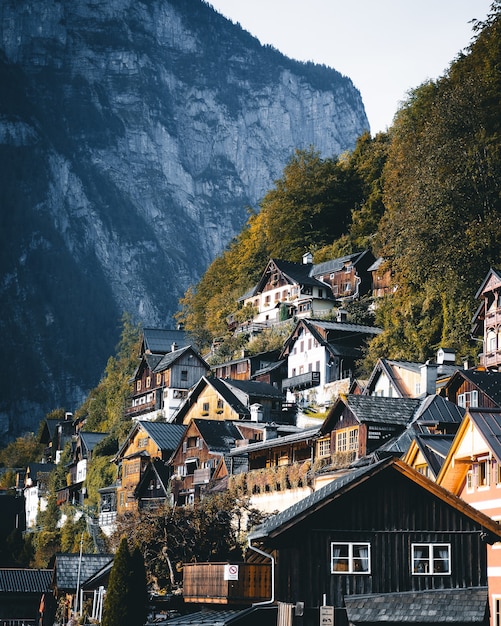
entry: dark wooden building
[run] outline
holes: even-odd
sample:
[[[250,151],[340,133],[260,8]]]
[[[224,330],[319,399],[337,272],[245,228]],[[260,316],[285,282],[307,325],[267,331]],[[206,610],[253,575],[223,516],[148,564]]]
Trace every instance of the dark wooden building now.
[[[319,625],[322,616],[331,615],[336,626],[379,623],[392,624],[407,622],[415,624],[469,623],[488,624],[487,563],[487,544],[501,540],[501,528],[498,523],[440,487],[399,460],[387,459],[344,475],[291,507],[267,520],[249,534],[251,545],[270,555],[275,569],[274,601],[289,607],[291,623],[307,626]],[[413,598],[414,611],[402,607],[403,592]],[[430,593],[436,600],[435,617],[428,612]],[[472,592],[475,598],[476,610],[471,612]],[[449,591],[449,603],[443,600]],[[451,589],[455,597],[451,603]]]

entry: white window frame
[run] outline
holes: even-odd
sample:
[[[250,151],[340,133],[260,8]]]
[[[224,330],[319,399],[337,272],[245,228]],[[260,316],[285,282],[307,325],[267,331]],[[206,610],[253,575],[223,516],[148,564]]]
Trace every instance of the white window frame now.
[[[371,546],[369,542],[331,542],[331,574],[343,575],[350,574],[354,574],[367,575],[371,574]],[[362,548],[367,550],[367,556],[362,557],[353,554],[358,548]],[[345,561],[346,569],[335,569],[335,560]],[[363,559],[367,559],[367,568],[362,570],[359,566]],[[337,550],[343,551],[343,555],[336,555]]]
[[[411,571],[412,575],[421,576],[423,575],[442,576],[451,574],[451,543],[411,543]],[[444,550],[447,552],[446,559],[442,556],[435,556],[435,549],[440,550]],[[438,562],[447,562],[447,569],[438,569]],[[422,553],[418,555],[418,551],[422,551]]]

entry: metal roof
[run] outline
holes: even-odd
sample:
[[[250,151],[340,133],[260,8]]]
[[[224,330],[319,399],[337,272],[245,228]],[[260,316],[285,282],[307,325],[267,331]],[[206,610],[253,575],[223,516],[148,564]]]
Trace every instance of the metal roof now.
[[[53,574],[53,569],[28,569],[6,568],[0,568],[0,593],[37,593],[41,594],[50,590]]]
[[[229,453],[230,456],[238,456],[263,449],[267,449],[293,443],[300,441],[312,439],[316,437],[319,433],[319,427],[313,427],[291,434],[253,443],[243,446],[239,446],[233,449]]]
[[[235,446],[235,441],[243,439],[240,432],[233,422],[225,420],[195,419],[193,420],[209,450],[214,453],[220,453],[227,452]]]
[[[478,588],[448,589],[438,589],[380,594],[354,595],[348,595],[344,597],[349,622],[355,624],[371,624],[385,622],[404,624],[421,624],[452,623],[485,624],[488,605],[488,587],[479,587]]]
[[[142,420],[137,423],[139,427],[143,429],[154,441],[162,451],[174,451],[177,447],[183,436],[186,429],[186,425],[170,423]]]
[[[470,408],[468,412],[471,420],[479,430],[486,443],[498,461],[501,462],[501,410],[477,409]]]

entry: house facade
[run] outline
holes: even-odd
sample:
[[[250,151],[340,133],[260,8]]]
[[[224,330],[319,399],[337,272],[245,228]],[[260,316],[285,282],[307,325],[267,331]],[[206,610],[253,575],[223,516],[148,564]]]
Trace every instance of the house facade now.
[[[131,381],[132,391],[125,410],[126,417],[144,420],[165,419],[170,422],[191,388],[205,375],[210,371],[210,367],[191,345],[179,349],[174,346],[173,350],[165,354],[154,354],[147,352],[142,355],[139,365]]]
[[[481,303],[474,316],[472,322],[472,334],[481,339],[483,347],[481,354],[479,356],[480,365],[484,367],[498,369],[501,364],[501,272],[491,268],[476,294],[476,299],[480,299]]]
[[[474,408],[470,406],[437,476],[437,483],[444,487],[496,521],[501,520],[501,409]],[[492,626],[498,626],[501,618],[501,543],[495,543],[488,549],[488,580]]]
[[[137,510],[138,504],[135,494],[136,489],[153,459],[159,459],[166,463],[178,445],[185,431],[184,425],[161,422],[152,422],[145,420],[136,423],[118,452],[114,459],[118,467],[118,477],[116,485],[116,514],[122,514],[128,511]]]
[[[311,404],[323,406],[330,405],[340,392],[347,392],[355,367],[356,360],[362,356],[361,349],[367,339],[378,334],[380,329],[368,326],[340,322],[313,320],[299,320],[285,343],[280,357],[287,360],[288,376],[282,383],[282,389],[287,393],[286,400],[297,402],[300,406]],[[345,380],[345,387],[340,387],[339,382]]]
[[[501,529],[499,524],[426,478],[399,460],[388,459],[346,474],[255,528],[249,535],[250,545],[268,555],[275,573],[272,597],[287,614],[290,622],[310,626],[326,623],[346,626],[350,624],[405,623],[436,625],[446,623],[465,624],[465,611],[470,623],[488,625],[487,562],[487,543],[501,540]],[[434,605],[434,613],[422,610],[429,605]],[[411,605],[419,608],[410,612]]]

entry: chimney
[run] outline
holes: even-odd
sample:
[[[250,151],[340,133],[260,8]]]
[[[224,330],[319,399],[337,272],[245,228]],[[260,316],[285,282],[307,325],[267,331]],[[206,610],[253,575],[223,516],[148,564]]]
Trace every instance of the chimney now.
[[[437,373],[438,365],[439,364],[426,362],[426,363],[420,366],[421,380],[421,395],[425,395],[427,396],[436,394]]]
[[[444,348],[440,347],[437,352],[437,363],[441,365],[444,364],[454,365],[455,361],[455,350],[448,348]]]
[[[337,310],[336,321],[339,322],[346,322],[347,320],[347,311],[344,309],[339,309]]]
[[[263,435],[263,441],[267,441],[278,438],[278,427],[276,424],[272,423],[266,423]]]
[[[313,262],[313,256],[311,252],[307,252],[302,256],[302,260],[303,264],[309,264]]]
[[[178,348],[178,346],[176,342],[174,341],[171,346],[171,351],[173,352],[177,350]]]
[[[250,406],[250,417],[251,421],[256,422],[262,422],[263,420],[263,407],[260,403],[255,403]]]

